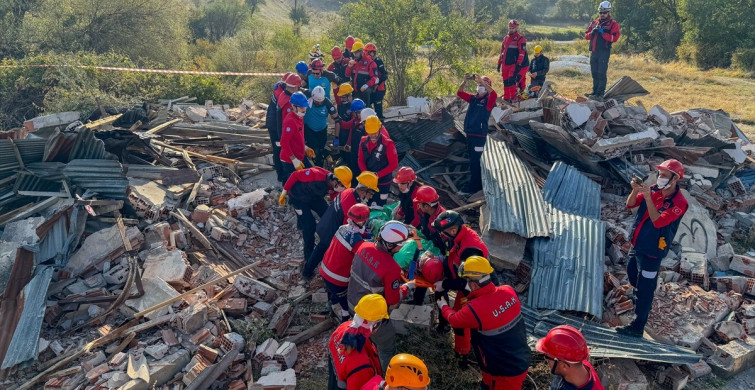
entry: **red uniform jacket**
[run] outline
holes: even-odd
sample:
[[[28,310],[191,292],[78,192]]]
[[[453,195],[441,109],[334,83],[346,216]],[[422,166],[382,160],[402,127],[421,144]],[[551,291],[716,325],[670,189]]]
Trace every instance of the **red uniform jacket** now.
[[[525,59],[526,51],[526,40],[518,31],[512,35],[506,35],[502,41],[501,52],[498,62],[499,65],[521,65]]]
[[[281,151],[279,156],[282,162],[293,163],[290,157],[292,155],[300,161],[304,159],[305,155],[305,144],[303,126],[303,118],[299,117],[295,112],[289,112],[285,117],[282,124],[281,145]]]
[[[320,275],[326,280],[331,283],[338,286],[348,286],[351,268],[354,256],[365,239],[352,225],[347,224],[340,227],[333,238],[323,258],[319,271]]]
[[[361,389],[362,390],[384,390],[385,386],[385,381],[384,381],[382,376],[376,375],[365,384]]]
[[[602,50],[610,50],[613,43],[617,42],[620,36],[620,26],[615,20],[608,18],[603,21],[599,18],[592,22],[586,31],[585,35],[585,39],[590,41],[590,45],[589,48],[591,52]],[[595,34],[591,34],[594,29],[599,29],[601,25],[604,31],[601,35],[598,30]]]
[[[381,371],[376,349],[373,343],[368,338],[361,352],[354,350],[348,354],[340,347],[341,339],[351,325],[353,321],[348,321],[338,326],[331,336],[328,345],[333,365],[339,384],[345,384],[347,390],[360,390],[364,384]]]
[[[365,242],[360,247],[353,261],[347,295],[352,310],[363,296],[374,293],[385,296],[388,307],[398,304],[403,296],[407,295],[407,288],[401,285],[401,269],[390,253],[379,249],[371,242]]]
[[[370,171],[375,172],[378,177],[378,184],[383,185],[390,184],[392,180],[392,174],[398,167],[398,156],[395,144],[391,139],[385,127],[381,127],[380,136],[376,142],[371,142],[368,136],[363,136],[360,143],[360,147],[358,153],[358,164],[361,171]]]
[[[347,66],[346,71],[346,75],[351,77],[353,89],[359,92],[362,85],[366,84],[370,87],[372,87],[379,83],[379,77],[377,64],[367,55],[363,55],[362,59],[358,61],[357,60],[353,66]]]
[[[458,276],[458,269],[462,262],[472,255],[479,255],[488,258],[489,254],[487,247],[476,232],[466,225],[462,225],[448,252],[445,274],[446,278],[443,283],[443,287],[448,290],[455,290],[459,291],[463,290],[466,284],[465,280]]]
[[[521,304],[515,291],[509,286],[503,286],[497,287],[491,283],[467,295],[467,304],[456,312],[449,306],[443,306],[442,314],[453,328],[470,328],[472,332],[472,345],[479,362],[481,371],[496,376],[516,376],[526,372],[529,366],[531,353],[527,343],[525,322],[521,314]]]

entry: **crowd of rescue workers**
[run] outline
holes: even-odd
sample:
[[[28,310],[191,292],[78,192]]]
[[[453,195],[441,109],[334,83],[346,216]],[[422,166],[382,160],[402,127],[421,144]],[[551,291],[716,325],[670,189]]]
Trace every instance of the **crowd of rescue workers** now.
[[[426,389],[431,380],[426,363],[411,354],[396,353],[396,333],[388,313],[402,301],[422,305],[429,290],[441,312],[435,332],[453,332],[453,348],[461,367],[478,366],[482,376],[480,389],[520,389],[527,377],[531,357],[519,298],[512,287],[498,284],[485,243],[457,212],[443,208],[437,190],[421,183],[412,167],[399,167],[397,150],[383,124],[383,101],[389,75],[375,45],[349,36],[342,49],[336,45],[331,51],[332,62],[326,67],[318,44],[310,50],[310,62],[299,62],[294,70],[275,84],[267,116],[278,180],[284,185],[278,204],[292,206],[297,215],[298,228],[302,231],[305,262],[301,275],[306,283],[319,273],[327,289],[332,313],[342,322],[329,339],[329,389]],[[685,171],[677,160],[669,160],[658,166],[658,185],[648,186],[634,180],[626,206],[639,207],[632,237],[633,248],[627,268],[631,284],[636,290],[636,320],[617,332],[641,338],[651,307],[659,267],[688,204],[677,186]],[[553,376],[550,389],[604,389],[590,362],[588,344],[579,330],[565,325],[556,327],[536,343],[536,350],[544,355]],[[550,64],[539,45],[534,48],[534,58],[529,62],[525,38],[518,32],[519,22],[510,20],[498,62],[506,102],[534,97],[545,81]],[[482,190],[480,161],[488,132],[488,119],[498,97],[488,77],[467,74],[456,95],[470,104],[464,122],[470,173],[470,181],[460,197]],[[605,91],[610,46],[620,38],[619,26],[611,17],[611,4],[606,1],[599,4],[599,17],[591,23],[584,36],[590,43],[593,90],[588,96],[599,101]],[[392,256],[406,243],[421,236],[431,241],[442,254],[424,258],[403,270]],[[389,220],[377,232],[369,229],[370,210],[384,208],[394,184],[398,187],[398,202]],[[332,172],[326,168],[328,150],[339,150]],[[332,144],[328,149],[328,117],[335,123]],[[465,91],[469,82],[477,84],[473,94]]]

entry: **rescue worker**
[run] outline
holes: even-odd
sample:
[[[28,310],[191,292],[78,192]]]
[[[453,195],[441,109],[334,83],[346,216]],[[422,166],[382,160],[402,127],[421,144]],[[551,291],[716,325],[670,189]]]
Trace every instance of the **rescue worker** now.
[[[359,160],[359,150],[362,140],[366,134],[365,126],[367,117],[375,115],[374,109],[367,107],[359,111],[355,111],[356,117],[354,122],[353,133],[351,140],[351,163],[350,167],[357,172],[361,172]],[[354,138],[358,136],[358,140]],[[356,101],[361,99],[355,99]]]
[[[354,56],[349,62],[346,72],[346,75],[351,78],[355,97],[364,101],[367,107],[371,105],[371,96],[374,86],[378,84],[380,80],[377,68],[377,64],[369,56],[364,54],[364,45],[360,41],[356,41],[352,48]]]
[[[295,71],[296,69],[297,74],[302,80],[302,88],[308,88],[308,82],[309,66],[307,62],[303,61],[299,61],[295,66]]]
[[[591,53],[590,58],[590,62],[593,85],[592,93],[587,96],[602,99],[605,92],[607,81],[607,72],[611,49],[613,43],[617,42],[620,36],[620,27],[618,23],[611,18],[611,3],[608,1],[602,1],[599,6],[599,18],[593,21],[589,26],[585,34],[585,39],[590,41],[589,48]]]
[[[362,172],[357,177],[357,184],[355,188],[349,188],[340,193],[334,200],[323,215],[316,227],[316,231],[319,241],[315,247],[311,255],[306,259],[306,263],[302,270],[302,275],[304,280],[310,280],[314,275],[315,270],[321,261],[339,227],[347,223],[347,212],[354,204],[361,203],[366,205],[378,190],[377,185],[377,176],[372,172]]]
[[[383,102],[386,91],[385,85],[388,75],[386,68],[382,59],[377,56],[377,46],[373,43],[369,43],[364,46],[364,51],[375,63],[377,67],[378,81],[377,85],[375,85],[374,90],[371,95],[371,103],[378,117],[381,121],[384,119],[383,114]]]
[[[413,282],[401,285],[401,268],[392,257],[410,237],[410,233],[407,227],[399,221],[387,221],[375,236],[375,241],[363,243],[355,255],[351,269],[347,295],[349,306],[352,311],[363,296],[374,293],[383,295],[389,307],[397,305],[409,295],[409,290],[414,287]],[[371,337],[377,348],[382,368],[386,368],[390,359],[396,353],[394,325],[388,320],[382,323]]]
[[[276,111],[276,117],[277,133],[279,141],[282,134],[282,124],[283,120],[288,113],[291,112],[292,107],[290,101],[292,95],[301,90],[302,80],[298,74],[292,73],[286,78],[284,90],[278,95]],[[285,169],[284,172],[284,176],[280,183],[285,183]]]
[[[340,130],[340,118],[335,107],[325,93],[321,86],[317,86],[311,91],[310,105],[304,117],[304,135],[306,144],[310,146],[315,152],[314,164],[318,166],[322,166],[324,159],[328,135],[328,116],[332,118],[335,124],[335,134],[339,134]]]
[[[525,49],[524,54],[524,59],[522,63],[515,68],[515,75],[517,82],[517,90],[520,97],[523,100],[529,98],[526,94],[526,85],[527,75],[529,68],[530,62],[528,53]]]
[[[330,94],[331,87],[329,78],[324,77],[324,64],[322,60],[318,59],[312,61],[310,65],[310,70],[307,75],[308,85],[308,89],[314,91],[315,88],[319,86],[323,88],[324,94],[327,99],[330,99],[331,93]]]
[[[346,59],[350,59],[353,58],[353,54],[352,49],[355,42],[355,38],[353,36],[349,35],[345,40],[344,45],[343,55]]]
[[[328,390],[358,390],[375,376],[382,373],[374,344],[369,339],[375,328],[381,321],[389,318],[385,300],[381,295],[375,294],[364,295],[355,308],[355,315],[354,320],[345,322],[338,326],[329,339],[328,348],[330,353]]]
[[[486,257],[472,256],[465,260],[459,268],[458,275],[465,280],[470,291],[466,305],[458,311],[448,306],[444,297],[437,301],[443,317],[455,328],[471,329],[472,336],[471,340],[482,376],[481,390],[488,390],[520,389],[527,376],[531,353],[527,343],[526,328],[521,312],[521,303],[514,289],[507,285],[497,287],[492,281],[491,275],[494,271]]]
[[[457,299],[454,300],[454,310],[460,310],[466,302],[466,281],[459,276],[459,266],[471,256],[480,256],[487,258],[489,254],[488,248],[476,232],[463,223],[463,219],[457,212],[449,210],[440,213],[433,223],[435,230],[439,232],[445,245],[443,252],[445,256],[444,280],[436,285],[435,291],[439,293],[452,290],[456,292]],[[460,361],[460,366],[464,368],[468,365],[467,356],[471,348],[469,329],[452,326],[454,334],[454,349]],[[439,329],[445,329],[444,323],[439,323]]]
[[[639,180],[633,180],[631,184],[632,190],[626,201],[627,208],[638,208],[631,236],[632,247],[629,253],[629,261],[627,265],[627,275],[631,285],[636,289],[635,313],[636,317],[630,325],[616,329],[619,333],[642,338],[654,297],[661,260],[666,256],[681,221],[688,208],[688,203],[680,189],[679,182],[684,178],[684,166],[676,159],[669,159],[658,165],[658,174],[656,185],[646,186]]]
[[[338,166],[332,172],[320,167],[309,168],[293,172],[283,186],[283,190],[279,198],[279,205],[284,206],[290,201],[297,215],[297,226],[302,232],[304,258],[308,258],[313,251],[315,240],[314,236],[316,224],[313,211],[321,218],[328,207],[325,197],[330,190],[339,193],[351,187],[352,174],[347,166]]]
[[[434,285],[442,281],[444,276],[444,266],[441,257],[432,256],[432,252],[424,252],[418,261],[415,279],[420,278],[428,284]],[[423,305],[425,296],[428,289],[428,287],[415,285],[415,288],[411,304],[418,305]],[[439,293],[435,298],[437,299],[442,295]]]
[[[501,53],[499,57],[497,70],[501,73],[504,86],[504,99],[511,101],[516,96],[517,84],[517,70],[522,68],[526,55],[526,39],[518,32],[519,22],[515,19],[511,19],[508,25],[508,33],[504,38],[502,42]]]
[[[271,99],[266,112],[266,120],[265,124],[270,138],[274,165],[278,181],[283,182],[284,173],[281,162],[279,158],[280,150],[280,136],[278,128],[278,114],[277,109],[279,96],[286,90],[286,81],[291,73],[286,73],[281,80],[275,83],[273,89]]]
[[[382,208],[387,201],[390,191],[391,184],[393,181],[393,173],[398,167],[398,155],[396,147],[394,143],[390,138],[386,129],[376,115],[371,115],[365,119],[364,127],[366,134],[361,140],[358,151],[358,163],[360,171],[371,171],[376,173],[378,177],[379,198],[373,198],[371,208]]]
[[[419,220],[418,227],[422,233],[428,240],[432,241],[436,248],[445,252],[446,244],[441,236],[440,232],[435,229],[434,223],[438,216],[447,210],[439,203],[439,196],[436,190],[430,186],[420,186],[417,190],[413,198],[413,203],[415,204]]]
[[[393,212],[392,218],[403,222],[408,225],[419,227],[419,214],[417,210],[417,206],[414,201],[417,191],[422,185],[418,180],[413,168],[404,166],[398,169],[393,181],[397,185],[399,192],[399,205],[396,206]]]
[[[395,356],[391,359],[386,370],[385,380],[379,376],[375,376],[366,384],[362,388],[362,390],[426,390],[430,382],[429,372],[425,363],[416,356],[402,353]]]
[[[361,139],[361,135],[356,130],[361,120],[360,113],[365,107],[364,102],[359,99],[353,99],[352,95],[353,89],[350,84],[343,83],[339,88],[339,94],[342,94],[342,102],[338,108],[339,115],[341,119],[340,126],[340,131],[337,138],[337,143],[341,148],[340,152],[343,163],[348,164],[350,168],[356,168],[358,173],[358,164],[354,163],[356,158],[352,156],[352,152],[358,144]],[[334,146],[336,142],[334,139]]]
[[[542,46],[538,45],[534,49],[534,57],[530,63],[529,67],[530,77],[530,90],[534,87],[542,87],[546,79],[547,72],[549,71],[549,60],[546,56],[542,54]]]
[[[589,351],[585,338],[576,328],[566,325],[560,325],[551,329],[545,337],[540,339],[536,344],[536,350],[544,355],[553,377],[549,389],[554,390],[603,390],[604,388],[594,368],[588,361]]]
[[[346,68],[348,63],[348,59],[343,54],[342,50],[338,46],[334,46],[331,52],[331,56],[334,61],[328,66],[327,70],[333,73],[340,79],[340,83],[347,83],[351,80],[346,76]],[[340,86],[334,88],[333,93],[335,100],[336,105],[339,105],[341,103],[340,99],[339,90]]]
[[[457,91],[457,96],[468,103],[469,105],[464,122],[464,131],[466,135],[468,158],[469,156],[470,178],[466,188],[458,194],[463,196],[475,193],[482,189],[481,168],[481,158],[487,138],[488,130],[488,123],[491,111],[496,105],[497,93],[491,88],[491,81],[488,77],[476,75],[467,74],[463,82],[459,87]],[[468,80],[474,80],[477,85],[476,94],[470,94],[465,91]]]
[[[320,44],[315,44],[311,49],[309,53],[309,57],[310,63],[313,61],[320,59],[321,61],[324,57],[324,53],[320,50]]]
[[[329,292],[330,301],[332,305],[339,304],[341,321],[349,320],[348,302],[346,296],[352,262],[359,247],[364,241],[368,234],[367,225],[370,215],[370,208],[366,205],[358,203],[349,208],[347,215],[348,223],[339,227],[328,248],[324,255],[319,271]]]
[[[296,170],[300,170],[305,168],[304,160],[305,156],[312,158],[315,157],[314,150],[305,145],[303,125],[303,118],[306,114],[309,103],[305,95],[301,92],[295,92],[290,99],[290,103],[292,107],[292,111],[287,114],[283,120],[281,139],[281,149],[280,156],[286,180]]]

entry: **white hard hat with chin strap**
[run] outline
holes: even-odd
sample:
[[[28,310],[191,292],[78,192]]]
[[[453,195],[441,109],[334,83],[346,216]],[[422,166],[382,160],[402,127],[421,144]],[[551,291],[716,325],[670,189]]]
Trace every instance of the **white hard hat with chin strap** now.
[[[611,11],[611,3],[608,1],[604,1],[599,4],[599,11]]]

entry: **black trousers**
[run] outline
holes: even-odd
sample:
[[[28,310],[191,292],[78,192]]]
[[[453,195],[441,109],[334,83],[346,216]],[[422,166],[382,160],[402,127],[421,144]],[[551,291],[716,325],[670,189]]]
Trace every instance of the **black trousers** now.
[[[305,125],[304,128],[305,144],[314,150],[316,155],[314,159],[314,165],[322,167],[324,159],[325,153],[325,148],[327,141],[327,127],[320,131],[316,131],[312,129]]]
[[[273,126],[267,129],[269,134],[271,143],[274,166],[277,176],[279,182],[285,183],[284,178],[286,176],[280,159],[280,139],[277,133],[277,129]]]
[[[383,114],[383,102],[386,92],[387,91],[376,91],[371,94],[371,102],[378,118],[382,121],[384,119]]]
[[[472,194],[482,190],[481,169],[481,158],[487,137],[483,135],[483,137],[467,135],[467,141],[468,155],[470,167],[470,178],[465,192]]]
[[[302,232],[304,258],[307,259],[311,256],[315,243],[315,235],[316,221],[312,212],[314,211],[318,216],[322,216],[327,209],[328,205],[324,198],[316,198],[306,202],[296,202],[294,199],[291,204],[294,208],[297,215],[297,225]]]
[[[607,81],[607,72],[610,54],[610,51],[606,50],[599,51],[594,51],[591,53],[590,60],[591,71],[593,83],[593,88],[592,95],[603,96],[605,92]]]
[[[629,261],[627,267],[627,275],[631,285],[636,288],[636,292],[637,300],[635,306],[636,319],[629,325],[636,330],[643,330],[648,320],[649,314],[651,310],[659,272],[660,263],[660,259],[651,258],[637,253],[632,250],[629,254]]]

